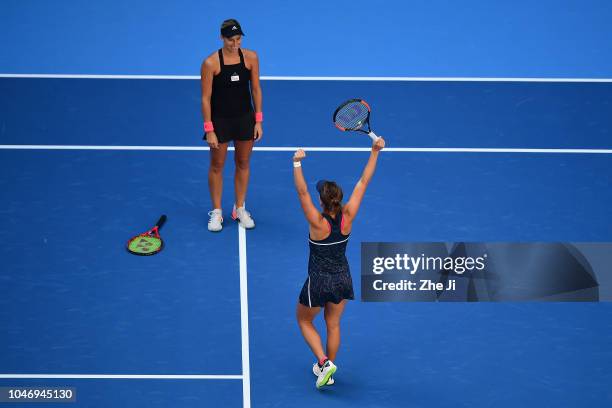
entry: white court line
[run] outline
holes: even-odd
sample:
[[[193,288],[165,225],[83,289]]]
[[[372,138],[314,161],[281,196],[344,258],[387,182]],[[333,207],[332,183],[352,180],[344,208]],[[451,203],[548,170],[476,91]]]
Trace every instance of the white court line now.
[[[138,375],[108,374],[0,374],[0,379],[152,379],[175,380],[239,380],[243,379],[243,375]]]
[[[295,76],[262,76],[260,80],[280,80],[303,81],[373,81],[418,82],[554,82],[597,83],[608,83],[612,82],[612,78],[532,78],[510,77],[343,77],[323,76],[319,77]]]
[[[251,404],[250,399],[250,367],[249,344],[248,306],[247,267],[246,236],[246,230],[239,224],[239,254],[240,276],[241,321],[242,353],[243,399],[243,408],[250,408]]]
[[[549,78],[527,77],[407,77],[403,76],[393,77],[380,77],[358,76],[351,77],[345,76],[261,76],[260,80],[291,81],[397,81],[403,82],[405,81],[420,82],[541,82],[608,83],[612,82],[612,78]],[[191,75],[116,75],[94,74],[15,74],[6,73],[0,74],[0,78],[47,78],[70,79],[138,79],[161,80],[199,80],[201,76]]]
[[[384,149],[383,152],[402,152],[425,153],[509,153],[540,154],[612,154],[612,149],[561,149],[539,148],[426,148],[390,147]],[[0,150],[89,150],[132,151],[207,151],[211,148],[202,146],[115,146],[93,145],[0,145]],[[291,147],[254,147],[253,151],[282,152],[293,152],[300,148],[306,151],[331,152],[368,152],[372,149],[368,147],[306,147],[295,146]],[[235,147],[229,147],[228,150],[233,151]]]

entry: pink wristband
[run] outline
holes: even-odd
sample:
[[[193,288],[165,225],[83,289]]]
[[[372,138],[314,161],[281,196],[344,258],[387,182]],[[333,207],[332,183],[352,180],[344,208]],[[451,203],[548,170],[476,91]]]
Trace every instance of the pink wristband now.
[[[204,128],[205,132],[210,132],[214,131],[214,127],[212,122],[204,122]]]
[[[258,122],[263,122],[263,113],[261,112],[256,112],[255,115],[255,121]]]

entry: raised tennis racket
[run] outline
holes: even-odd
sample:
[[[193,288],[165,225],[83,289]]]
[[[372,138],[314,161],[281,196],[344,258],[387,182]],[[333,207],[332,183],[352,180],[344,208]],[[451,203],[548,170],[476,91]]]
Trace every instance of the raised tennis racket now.
[[[132,238],[128,241],[127,246],[128,251],[133,254],[143,256],[147,256],[156,254],[162,250],[163,246],[163,242],[159,233],[159,231],[167,219],[166,215],[162,215],[153,228],[146,232]]]
[[[336,127],[342,131],[357,131],[365,133],[375,142],[379,137],[370,129],[370,116],[371,110],[369,105],[364,100],[358,99],[350,99],[341,104],[335,111],[333,115],[333,120]]]

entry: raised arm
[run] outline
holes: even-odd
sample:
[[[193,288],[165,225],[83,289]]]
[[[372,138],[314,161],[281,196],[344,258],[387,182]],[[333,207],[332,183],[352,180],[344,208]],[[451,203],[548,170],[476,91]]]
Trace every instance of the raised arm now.
[[[301,161],[305,158],[305,153],[301,148],[295,152],[293,159],[294,167],[294,181],[297,193],[306,219],[311,226],[316,228],[320,228],[323,218],[312,202],[303,173],[301,165]]]
[[[379,153],[384,147],[385,143],[383,138],[378,138],[373,144],[371,154],[359,180],[358,181],[348,201],[344,207],[343,212],[348,221],[352,221],[355,217],[358,211],[367,187],[374,174]]]

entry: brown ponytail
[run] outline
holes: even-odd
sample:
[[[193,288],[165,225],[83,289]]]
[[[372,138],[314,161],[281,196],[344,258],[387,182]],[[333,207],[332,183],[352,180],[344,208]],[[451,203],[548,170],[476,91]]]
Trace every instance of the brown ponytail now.
[[[320,196],[323,207],[324,212],[329,214],[335,216],[342,210],[342,206],[343,192],[340,186],[339,186],[334,182],[330,181],[326,181],[323,186],[320,192]]]

